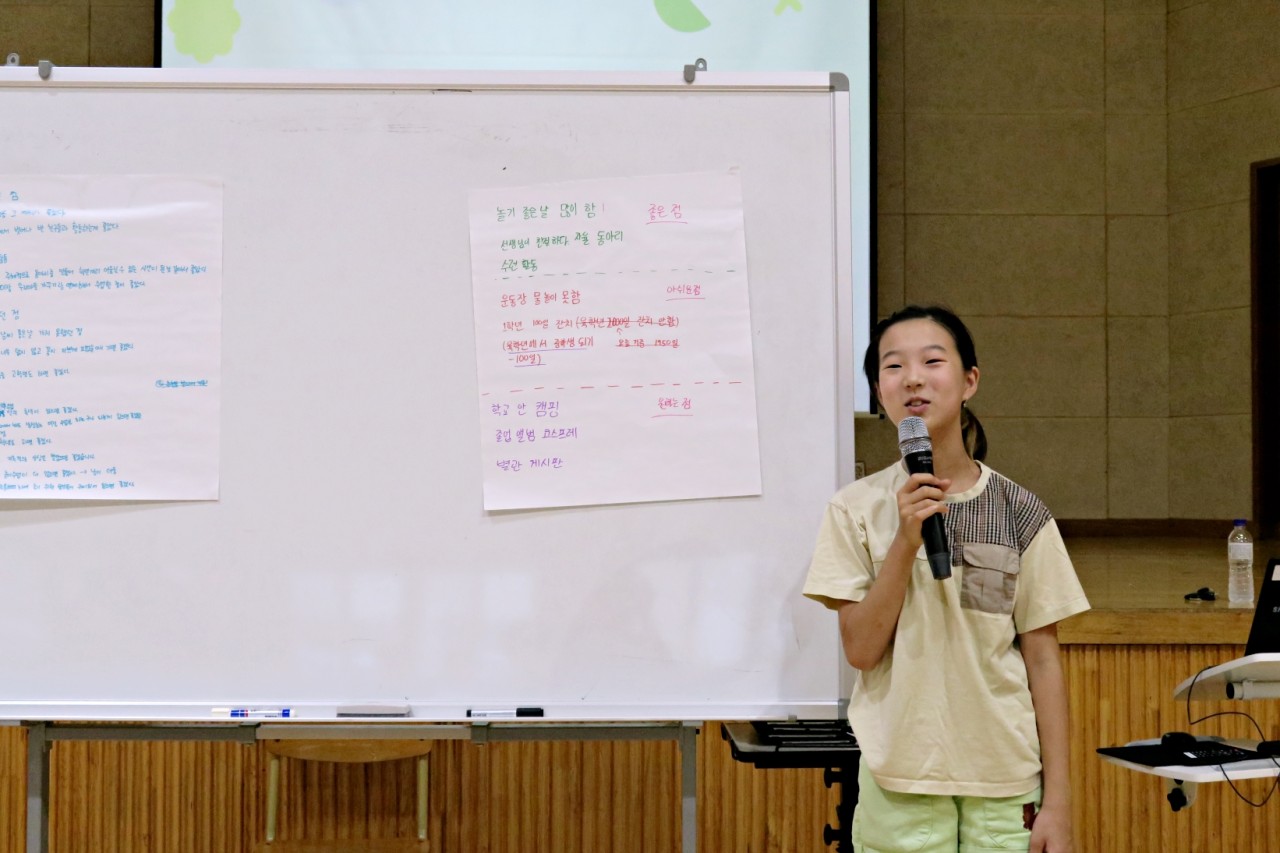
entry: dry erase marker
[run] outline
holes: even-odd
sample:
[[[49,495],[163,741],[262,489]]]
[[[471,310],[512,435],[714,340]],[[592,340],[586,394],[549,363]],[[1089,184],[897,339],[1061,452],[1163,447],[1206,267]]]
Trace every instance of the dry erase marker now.
[[[213,708],[212,712],[216,714],[225,714],[233,718],[290,718],[292,714],[290,708]]]
[[[544,712],[541,707],[521,707],[502,709],[471,709],[467,710],[467,717],[475,719],[508,719],[532,717],[544,717]]]

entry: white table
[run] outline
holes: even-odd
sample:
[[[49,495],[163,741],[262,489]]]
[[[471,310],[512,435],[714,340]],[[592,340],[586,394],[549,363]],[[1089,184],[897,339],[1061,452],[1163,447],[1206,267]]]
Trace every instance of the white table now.
[[[1210,668],[1184,680],[1174,692],[1175,700],[1219,701],[1223,699],[1280,698],[1280,653],[1250,655]],[[1221,765],[1198,766],[1174,765],[1155,767],[1135,763],[1111,756],[1101,755],[1106,761],[1138,772],[1166,778],[1166,795],[1174,812],[1194,803],[1197,784],[1275,776],[1280,775],[1280,758],[1267,757]],[[1223,742],[1250,750],[1258,748],[1259,740],[1224,739],[1213,737],[1200,740]],[[1130,742],[1131,746],[1159,744],[1160,738]]]

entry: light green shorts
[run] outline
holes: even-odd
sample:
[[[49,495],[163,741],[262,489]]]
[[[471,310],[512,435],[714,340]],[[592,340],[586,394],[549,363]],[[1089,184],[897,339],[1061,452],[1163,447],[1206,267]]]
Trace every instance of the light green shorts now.
[[[1024,807],[1029,803],[1039,804],[1042,795],[1039,788],[1027,794],[1006,798],[960,797],[895,793],[881,789],[863,763],[859,770],[859,795],[853,819],[852,836],[854,853],[987,853],[1029,850],[1030,832],[1024,825]]]

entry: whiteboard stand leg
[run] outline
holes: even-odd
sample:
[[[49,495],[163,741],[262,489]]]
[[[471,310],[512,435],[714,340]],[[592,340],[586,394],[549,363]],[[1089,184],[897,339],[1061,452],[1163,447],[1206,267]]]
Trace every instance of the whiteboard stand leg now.
[[[681,780],[682,802],[681,819],[683,853],[697,853],[697,745],[696,736],[701,723],[685,721],[681,726],[679,744],[681,756]]]
[[[46,723],[39,722],[27,724],[27,824],[26,828],[27,842],[26,847],[27,853],[48,853],[49,742],[46,735]]]

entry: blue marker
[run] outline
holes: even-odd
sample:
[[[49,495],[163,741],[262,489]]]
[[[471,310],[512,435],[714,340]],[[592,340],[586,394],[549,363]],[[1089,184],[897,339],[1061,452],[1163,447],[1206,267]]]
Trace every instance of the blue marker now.
[[[288,718],[292,717],[290,708],[215,708],[211,711],[216,714],[226,714],[233,718]]]

